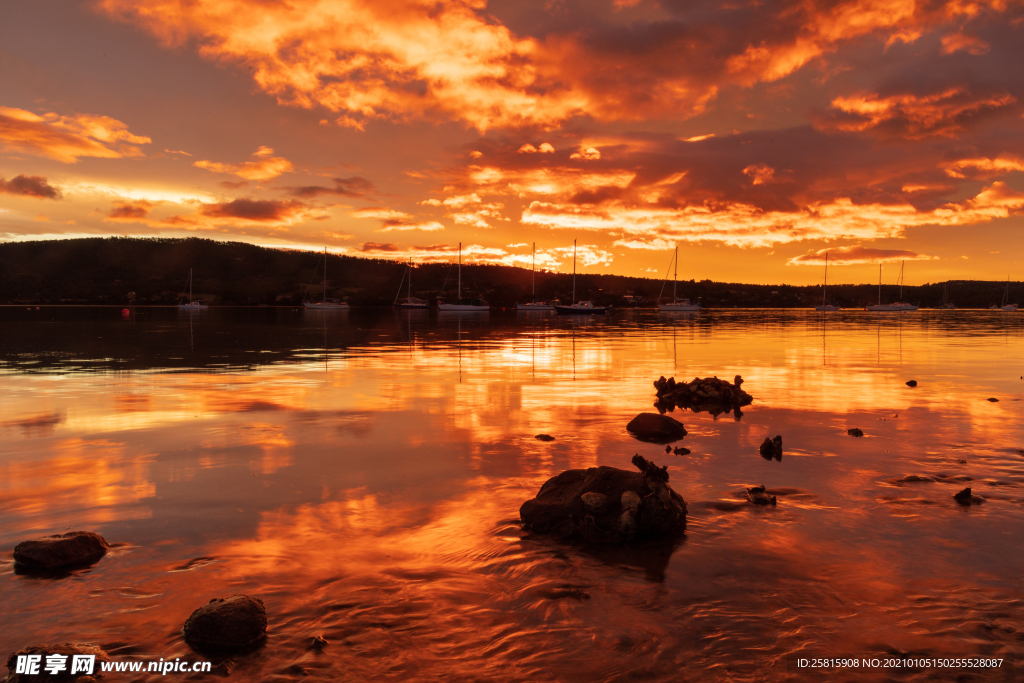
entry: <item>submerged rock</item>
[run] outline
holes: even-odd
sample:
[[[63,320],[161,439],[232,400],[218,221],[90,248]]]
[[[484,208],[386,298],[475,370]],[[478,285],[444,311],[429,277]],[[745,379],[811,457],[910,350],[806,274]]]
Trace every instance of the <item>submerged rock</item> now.
[[[754,504],[762,506],[770,505],[775,506],[777,502],[776,496],[766,494],[764,484],[756,487],[748,488],[747,493],[748,500]]]
[[[910,380],[906,382],[907,387],[912,387],[912,388],[917,386],[918,382],[915,380]]]
[[[685,530],[687,508],[684,499],[669,487],[667,470],[636,454],[631,461],[641,472],[633,472],[605,466],[566,471],[549,480],[543,485],[535,498],[527,501],[521,506],[520,515],[526,529],[533,532],[551,534],[563,539],[575,539],[597,543],[619,543],[651,538],[667,538],[677,536]]]
[[[265,608],[262,600],[244,595],[235,595],[226,599],[218,598],[193,612],[186,621],[182,630],[186,643],[194,649],[202,651],[235,651],[247,649],[257,644],[266,635],[267,621]]]
[[[60,683],[74,681],[81,683],[93,681],[100,676],[100,662],[109,662],[110,658],[101,648],[87,644],[65,643],[61,644],[28,646],[11,654],[6,663],[9,672],[5,683]],[[41,655],[37,674],[16,673],[17,658],[24,655]],[[63,670],[52,674],[46,670],[46,655],[60,655],[65,657]],[[91,670],[86,666],[72,674],[75,655],[79,656],[94,657]]]
[[[848,435],[855,437],[863,437],[864,433],[861,429],[857,428],[852,428],[847,431]]]
[[[687,432],[683,424],[671,417],[654,413],[641,413],[632,419],[625,428],[636,438],[643,441],[663,444],[681,439],[686,436]]]
[[[550,442],[555,440],[555,438],[547,434],[539,434],[535,436],[535,439],[546,442]]]
[[[325,648],[330,642],[322,636],[318,635],[313,638],[309,648],[319,651]]]
[[[985,499],[981,497],[972,494],[972,487],[967,487],[953,496],[957,503],[964,506],[969,506],[973,504],[979,504],[983,503]]]
[[[110,546],[104,538],[96,533],[85,531],[75,531],[63,534],[44,537],[20,543],[14,548],[14,558],[16,566],[19,570],[45,572],[84,566],[94,563],[104,556]]]
[[[760,455],[766,459],[770,460],[774,458],[781,462],[782,454],[782,438],[780,434],[771,439],[766,437],[759,449]]]
[[[740,408],[751,403],[754,398],[740,388],[744,380],[738,374],[732,383],[714,377],[708,378],[695,378],[690,382],[677,383],[674,378],[667,379],[663,376],[654,382],[657,395],[656,407],[663,411],[670,411],[680,407],[697,412],[705,411],[715,415],[732,410],[738,419],[741,415]]]

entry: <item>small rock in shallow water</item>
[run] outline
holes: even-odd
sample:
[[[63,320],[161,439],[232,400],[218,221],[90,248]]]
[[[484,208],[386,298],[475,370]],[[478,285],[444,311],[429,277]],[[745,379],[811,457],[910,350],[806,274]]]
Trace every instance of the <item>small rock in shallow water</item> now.
[[[109,662],[110,658],[106,652],[95,646],[86,644],[64,643],[62,644],[29,646],[11,654],[6,663],[9,673],[6,679],[6,683],[64,683],[83,678],[88,681],[92,681],[100,675],[100,662]],[[17,658],[22,655],[42,655],[38,674],[16,674]],[[75,672],[74,676],[70,673],[74,655],[95,657],[92,671]],[[47,655],[61,655],[65,657],[66,669],[55,674],[48,673],[45,669]]]
[[[690,449],[683,447],[678,447],[673,449],[674,455],[688,455],[691,453]]]
[[[635,438],[644,441],[664,444],[681,439],[686,436],[687,432],[683,424],[671,417],[654,413],[641,413],[631,420],[626,428]]]
[[[670,445],[666,445],[665,450],[666,453],[671,453],[672,451],[672,446]]]
[[[328,641],[323,637],[318,635],[319,636],[314,637],[310,646],[312,648],[310,649],[321,650],[328,645]]]
[[[194,611],[186,621],[182,630],[186,643],[197,650],[208,651],[233,651],[244,650],[258,643],[266,635],[267,621],[265,608],[262,600],[243,595],[236,595],[226,599],[213,599],[206,605]]]
[[[782,455],[782,437],[778,435],[773,439],[766,437],[765,441],[760,445],[759,451],[762,457],[770,460],[774,457],[776,460],[781,461]]]
[[[995,398],[988,398],[986,401],[996,403],[994,402],[999,402],[999,399]]]
[[[706,411],[714,415],[733,410],[738,420],[741,414],[740,408],[751,403],[753,399],[749,394],[741,389],[743,379],[738,374],[732,383],[714,377],[706,378],[695,378],[690,382],[677,383],[674,378],[659,377],[654,383],[658,400],[656,406],[661,410],[673,410],[677,406],[697,412]]]
[[[856,437],[863,437],[864,433],[861,429],[857,428],[853,428],[848,430],[848,435]]]
[[[912,387],[912,388],[917,386],[918,384],[916,380],[910,380],[906,382],[907,387]]]
[[[756,505],[764,506],[769,505],[775,506],[777,502],[776,496],[766,494],[764,485],[750,488],[747,489],[747,495],[749,500]]]
[[[14,548],[14,560],[18,569],[29,571],[51,571],[88,565],[94,563],[104,556],[110,546],[104,538],[96,533],[85,531],[76,531],[63,534],[44,537],[20,543]]]
[[[964,506],[969,506],[973,504],[979,504],[984,502],[984,498],[979,497],[972,494],[972,487],[967,487],[953,496],[957,503]]]
[[[536,439],[542,441],[547,442],[554,441],[555,438],[547,434],[540,434],[535,436]]]

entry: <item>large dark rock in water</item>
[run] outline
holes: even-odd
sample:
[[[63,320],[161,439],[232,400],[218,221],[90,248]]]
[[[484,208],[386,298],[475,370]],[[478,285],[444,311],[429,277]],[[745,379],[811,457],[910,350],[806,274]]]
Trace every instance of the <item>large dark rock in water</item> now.
[[[89,683],[100,677],[100,662],[109,662],[110,658],[103,650],[92,645],[67,643],[62,644],[29,646],[10,654],[6,663],[9,672],[5,683],[62,683],[74,681],[78,683]],[[36,674],[16,673],[18,656],[41,656]],[[65,657],[63,670],[52,673],[46,671],[47,655],[61,655]],[[79,665],[79,670],[74,670],[75,656],[95,657],[89,669],[87,661]]]
[[[632,462],[641,472],[633,472],[605,466],[581,470],[568,470],[547,481],[534,499],[527,501],[521,506],[520,515],[525,528],[530,531],[554,535],[563,539],[574,539],[597,543],[620,543],[644,539],[670,538],[680,535],[685,529],[687,508],[684,499],[669,487],[667,470],[635,455]]]
[[[683,424],[671,417],[654,413],[641,413],[632,419],[625,428],[637,439],[649,442],[665,444],[682,439],[687,433]]]
[[[185,642],[194,649],[203,652],[244,651],[258,644],[266,635],[267,621],[265,608],[262,600],[243,595],[235,595],[226,599],[220,598],[211,600],[208,604],[194,611],[186,621],[183,628]]]
[[[654,382],[657,398],[655,405],[660,411],[673,411],[677,406],[695,412],[705,411],[717,416],[723,412],[733,411],[737,419],[742,415],[740,408],[751,403],[753,399],[751,395],[741,389],[743,378],[737,375],[732,383],[714,377],[708,378],[695,378],[690,383],[683,382],[677,383],[674,378],[667,379],[663,376]]]
[[[110,546],[104,538],[96,533],[85,531],[77,531],[45,537],[20,543],[14,549],[15,566],[18,570],[32,572],[49,572],[89,565],[103,557]]]

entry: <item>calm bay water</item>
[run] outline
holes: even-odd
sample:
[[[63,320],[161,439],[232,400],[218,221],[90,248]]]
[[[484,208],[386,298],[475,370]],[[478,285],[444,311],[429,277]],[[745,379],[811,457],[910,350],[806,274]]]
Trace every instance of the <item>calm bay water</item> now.
[[[908,652],[1024,657],[1024,315],[974,311],[899,313],[713,310],[692,317],[630,310],[591,320],[496,312],[472,315],[355,310],[330,314],[283,309],[227,309],[181,315],[174,309],[140,309],[127,321],[115,309],[0,309],[0,506],[0,653],[47,642],[93,642],[120,656],[194,659],[179,635],[185,618],[209,599],[243,592],[265,600],[270,626],[266,646],[236,660],[238,680],[481,681],[882,680],[883,674],[796,674],[786,664],[792,656]],[[523,534],[517,510],[547,479],[566,469],[608,465],[629,469],[634,452],[669,467],[671,485],[689,504],[688,532],[682,543],[591,551]],[[631,439],[624,425],[654,403],[653,379],[738,375],[755,400],[739,417],[675,412],[689,431],[686,457]],[[95,530],[120,546],[93,567],[56,580],[16,575],[9,557],[18,541],[73,529]],[[744,487],[759,484],[777,491],[778,507],[760,510],[744,502]],[[781,462],[760,458],[759,442],[782,434],[785,452]],[[987,502],[963,508],[951,496],[968,485]],[[894,680],[953,680],[935,671],[894,676]],[[1011,680],[1007,670],[961,680]],[[331,642],[319,653],[307,647],[316,634]]]

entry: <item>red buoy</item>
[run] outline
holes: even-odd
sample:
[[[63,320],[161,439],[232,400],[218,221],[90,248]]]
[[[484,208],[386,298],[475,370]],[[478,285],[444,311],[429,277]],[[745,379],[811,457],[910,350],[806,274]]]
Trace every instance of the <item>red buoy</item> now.
[[[126,318],[130,317],[130,309],[126,308],[122,310],[122,316]]]

